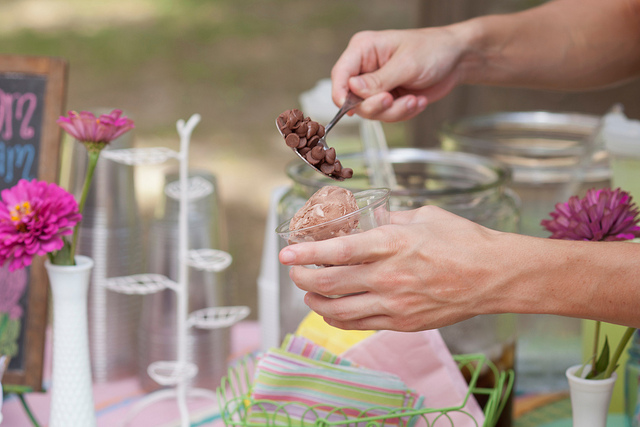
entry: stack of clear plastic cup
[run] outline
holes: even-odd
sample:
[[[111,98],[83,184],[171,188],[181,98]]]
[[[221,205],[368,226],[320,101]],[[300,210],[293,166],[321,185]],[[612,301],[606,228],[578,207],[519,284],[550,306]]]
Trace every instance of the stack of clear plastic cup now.
[[[172,360],[176,357],[176,294],[173,290],[168,289],[143,297],[138,334],[138,376],[144,391],[153,391],[162,387],[148,375],[147,368],[151,363],[162,360]],[[154,217],[149,226],[147,272],[165,275],[174,281],[178,280],[179,272],[178,246],[179,240],[178,218],[180,201],[168,196],[165,192]],[[189,173],[190,179],[208,180],[213,190],[209,195],[189,201],[188,238],[190,249],[211,248],[226,250],[226,227],[219,198],[217,179],[213,173],[193,169]],[[198,366],[198,375],[189,382],[190,387],[211,388],[213,384],[218,384],[227,371],[227,365],[231,350],[231,327],[215,329],[190,328],[187,339],[189,360]],[[190,268],[189,273],[189,298],[188,308],[190,312],[209,307],[227,306],[229,299],[229,282],[228,271],[212,272]],[[178,178],[177,173],[169,172],[165,178],[166,186],[174,184]]]

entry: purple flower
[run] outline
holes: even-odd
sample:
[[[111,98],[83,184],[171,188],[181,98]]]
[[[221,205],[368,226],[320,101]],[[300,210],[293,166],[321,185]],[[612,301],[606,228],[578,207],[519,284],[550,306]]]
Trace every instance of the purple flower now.
[[[79,141],[86,142],[102,143],[106,144],[117,138],[134,127],[134,122],[125,116],[121,116],[123,111],[115,109],[109,114],[100,115],[97,119],[93,113],[85,111],[80,112],[79,114],[74,111],[68,111],[68,117],[62,116],[56,122],[67,132]]]
[[[132,120],[122,115],[122,110],[114,109],[108,114],[104,114],[96,118],[94,114],[86,111],[78,112],[68,111],[68,117],[61,116],[57,121],[61,128],[71,135],[84,145],[88,154],[88,162],[85,180],[80,197],[78,212],[82,213],[101,151],[113,140],[135,127]],[[77,245],[79,225],[77,225],[73,231],[72,241],[68,251],[62,251],[51,254],[49,258],[53,264],[62,265],[75,265],[75,253]]]
[[[576,196],[571,197],[568,202],[556,204],[555,211],[550,213],[551,219],[542,220],[540,224],[553,234],[549,238],[569,240],[604,241],[621,241],[640,237],[639,214],[638,208],[632,201],[632,196],[618,188],[614,190],[608,189],[589,189],[584,198],[580,199]]]
[[[29,181],[22,179],[11,189],[6,189],[1,192],[0,213],[0,266],[9,261],[9,270],[12,271],[30,265],[34,256],[47,254],[61,249],[65,243],[62,236],[73,234],[73,228],[81,219],[77,203],[72,195],[55,184],[35,180]]]

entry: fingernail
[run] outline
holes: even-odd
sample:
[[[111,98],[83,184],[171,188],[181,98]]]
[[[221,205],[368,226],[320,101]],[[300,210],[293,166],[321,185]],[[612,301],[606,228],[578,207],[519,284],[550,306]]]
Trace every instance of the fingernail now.
[[[349,82],[350,86],[357,90],[362,90],[366,89],[366,83],[363,78],[359,77],[360,76],[356,76],[351,78]]]
[[[427,100],[426,98],[421,96],[422,97],[418,97],[418,108],[421,109],[425,108],[427,105]]]
[[[406,106],[408,110],[414,110],[417,104],[416,99],[412,97],[407,100]]]
[[[304,304],[308,306],[309,304],[309,300],[310,298],[308,293],[306,293],[304,297]]]
[[[291,263],[295,260],[295,256],[294,252],[286,248],[281,251],[280,255],[280,259],[282,263],[286,264]]]
[[[383,108],[387,109],[391,107],[393,103],[393,99],[389,97],[385,97],[382,102],[382,104]]]

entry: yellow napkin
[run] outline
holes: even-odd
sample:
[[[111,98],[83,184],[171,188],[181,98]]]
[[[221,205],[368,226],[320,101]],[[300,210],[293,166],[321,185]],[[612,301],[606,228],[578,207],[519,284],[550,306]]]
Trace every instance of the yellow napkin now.
[[[296,334],[305,337],[314,343],[325,348],[338,356],[350,348],[355,344],[370,336],[377,331],[348,331],[333,327],[327,324],[322,317],[312,311],[305,317],[299,325]]]

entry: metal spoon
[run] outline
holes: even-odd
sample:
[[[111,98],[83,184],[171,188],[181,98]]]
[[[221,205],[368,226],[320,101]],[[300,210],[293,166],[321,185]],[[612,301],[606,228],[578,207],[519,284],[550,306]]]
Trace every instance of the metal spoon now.
[[[319,145],[326,151],[330,148],[326,142],[326,137],[328,133],[341,118],[347,113],[361,103],[364,100],[349,90],[345,101],[342,106],[330,122],[325,127],[325,131],[324,136],[316,143]],[[344,178],[337,176],[325,174],[317,167],[308,161],[305,156],[301,155],[297,149],[293,147],[293,151],[307,164],[323,175],[338,181],[343,181]],[[282,136],[282,133],[276,121],[276,126],[281,134]]]
[[[332,120],[325,127],[325,135],[319,140],[318,144],[321,144],[326,151],[328,148],[326,141],[326,135],[343,116],[361,103],[363,99],[355,94],[353,92],[349,91],[345,100],[342,106]]]

